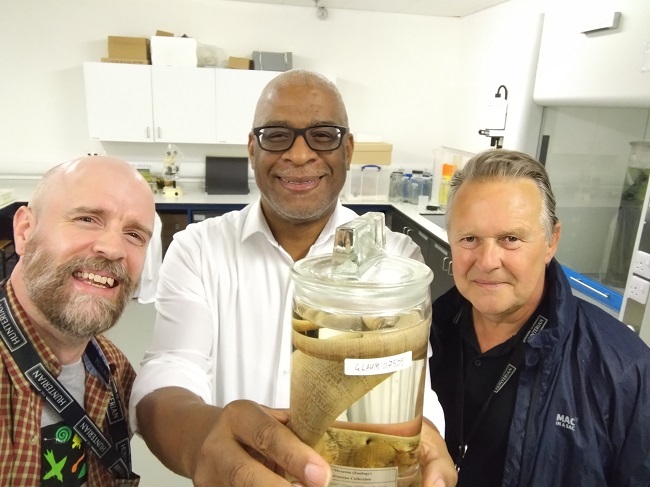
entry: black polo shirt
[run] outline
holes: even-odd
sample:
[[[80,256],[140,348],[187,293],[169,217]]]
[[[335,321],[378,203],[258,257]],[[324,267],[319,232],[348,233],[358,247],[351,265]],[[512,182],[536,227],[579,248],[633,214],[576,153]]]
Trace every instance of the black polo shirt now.
[[[453,460],[460,463],[458,487],[497,487],[501,485],[510,428],[516,399],[520,366],[497,393],[493,394],[485,412],[481,412],[503,374],[516,347],[524,338],[533,323],[537,321],[540,315],[547,316],[546,298],[515,336],[481,354],[473,324],[471,304],[467,303],[460,314],[454,330],[441,346],[457,348],[458,354],[444,353],[446,359],[437,367],[437,371],[452,374],[456,379],[452,386],[437,390],[441,403],[454,406],[445,410],[446,424],[446,442]],[[459,446],[467,444],[464,458],[459,460]]]

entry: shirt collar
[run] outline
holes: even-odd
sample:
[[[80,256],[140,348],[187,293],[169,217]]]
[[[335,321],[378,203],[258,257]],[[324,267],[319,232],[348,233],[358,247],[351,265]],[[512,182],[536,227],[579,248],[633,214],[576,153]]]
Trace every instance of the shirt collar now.
[[[256,234],[262,234],[272,243],[277,246],[277,242],[274,237],[266,220],[261,207],[261,198],[258,198],[257,201],[251,204],[243,225],[241,240],[243,242],[249,238]]]
[[[485,352],[484,355],[489,356],[500,356],[508,354],[513,350],[516,345],[531,328],[535,327],[534,322],[544,321],[543,328],[548,320],[549,300],[549,293],[547,287],[539,304],[534,312],[517,332],[517,333],[504,342]],[[459,321],[461,335],[464,342],[472,347],[480,353],[480,349],[473,324],[472,315],[472,306],[467,300],[464,304]]]
[[[257,201],[251,204],[243,225],[241,240],[243,242],[255,235],[260,234],[266,237],[269,242],[278,248],[280,246],[272,233],[261,207],[261,196]],[[337,204],[333,213],[307,255],[311,255],[315,248],[327,242],[333,237],[338,226],[351,220],[345,213],[345,209],[340,203]]]

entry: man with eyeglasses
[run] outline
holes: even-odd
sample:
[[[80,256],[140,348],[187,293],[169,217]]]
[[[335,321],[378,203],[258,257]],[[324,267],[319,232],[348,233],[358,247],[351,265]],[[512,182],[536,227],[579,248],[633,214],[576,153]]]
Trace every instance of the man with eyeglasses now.
[[[335,86],[324,77],[308,71],[293,70],[279,75],[264,88],[257,105],[247,149],[260,193],[259,201],[240,210],[190,226],[175,236],[162,265],[157,296],[157,316],[153,342],[145,357],[133,392],[131,406],[138,423],[134,426],[161,461],[177,473],[192,478],[196,486],[275,486],[290,485],[283,477],[285,470],[306,486],[326,486],[333,479],[329,465],[287,428],[290,384],[292,298],[290,288],[290,269],[294,262],[308,255],[331,254],[336,227],[358,216],[339,202],[354,146],[342,97]],[[456,474],[444,441],[431,422],[426,421],[422,431],[421,453],[424,475],[422,486],[455,486]],[[423,260],[418,248],[408,237],[387,231],[387,252]],[[436,397],[428,386],[424,412],[432,420],[442,416]]]

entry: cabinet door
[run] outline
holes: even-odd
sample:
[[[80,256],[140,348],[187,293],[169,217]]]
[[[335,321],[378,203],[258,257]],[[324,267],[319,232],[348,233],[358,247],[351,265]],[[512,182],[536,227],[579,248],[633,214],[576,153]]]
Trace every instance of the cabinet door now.
[[[557,8],[550,7],[544,15],[544,22],[537,67],[533,98],[538,105],[622,107],[647,107],[650,103],[650,56],[648,52],[650,17],[650,2],[646,0],[628,0],[624,2],[588,2],[580,8],[566,8],[566,4],[578,2],[564,2]],[[614,17],[614,10],[619,10],[621,14],[619,27],[606,29]],[[583,32],[588,28],[603,27],[602,31]]]
[[[434,279],[431,286],[432,300],[433,301],[446,292],[454,286],[451,253],[449,245],[435,237],[431,235],[428,250],[428,257],[426,258],[434,273]]]
[[[178,143],[217,143],[216,114],[215,69],[205,68],[156,66],[152,66],[153,117],[155,129],[154,137],[157,142]]]
[[[143,142],[154,142],[152,115],[151,79],[151,66],[107,63],[84,63],[84,73],[87,116],[89,135],[91,139],[110,141]]]
[[[280,72],[255,70],[219,69],[216,73],[216,105],[217,135],[218,143],[233,144],[246,144],[253,124],[253,118],[257,102],[262,90],[269,81],[279,74]]]
[[[415,243],[419,245],[426,264],[432,269],[434,276],[430,287],[432,302],[451,288],[454,284],[451,265],[451,252],[448,244],[427,232],[421,227],[395,210],[392,215],[391,230],[409,235]]]

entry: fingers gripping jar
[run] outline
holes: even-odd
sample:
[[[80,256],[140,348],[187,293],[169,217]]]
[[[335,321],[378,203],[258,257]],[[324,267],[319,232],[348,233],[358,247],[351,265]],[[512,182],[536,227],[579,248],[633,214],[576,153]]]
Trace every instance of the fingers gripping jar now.
[[[337,228],[333,254],[306,258],[295,263],[292,270],[294,289],[292,328],[293,343],[289,426],[301,440],[315,449],[332,465],[333,475],[332,487],[349,487],[367,484],[389,487],[420,487],[419,448],[431,307],[429,285],[434,275],[427,266],[415,260],[385,254],[384,214],[368,213]]]

